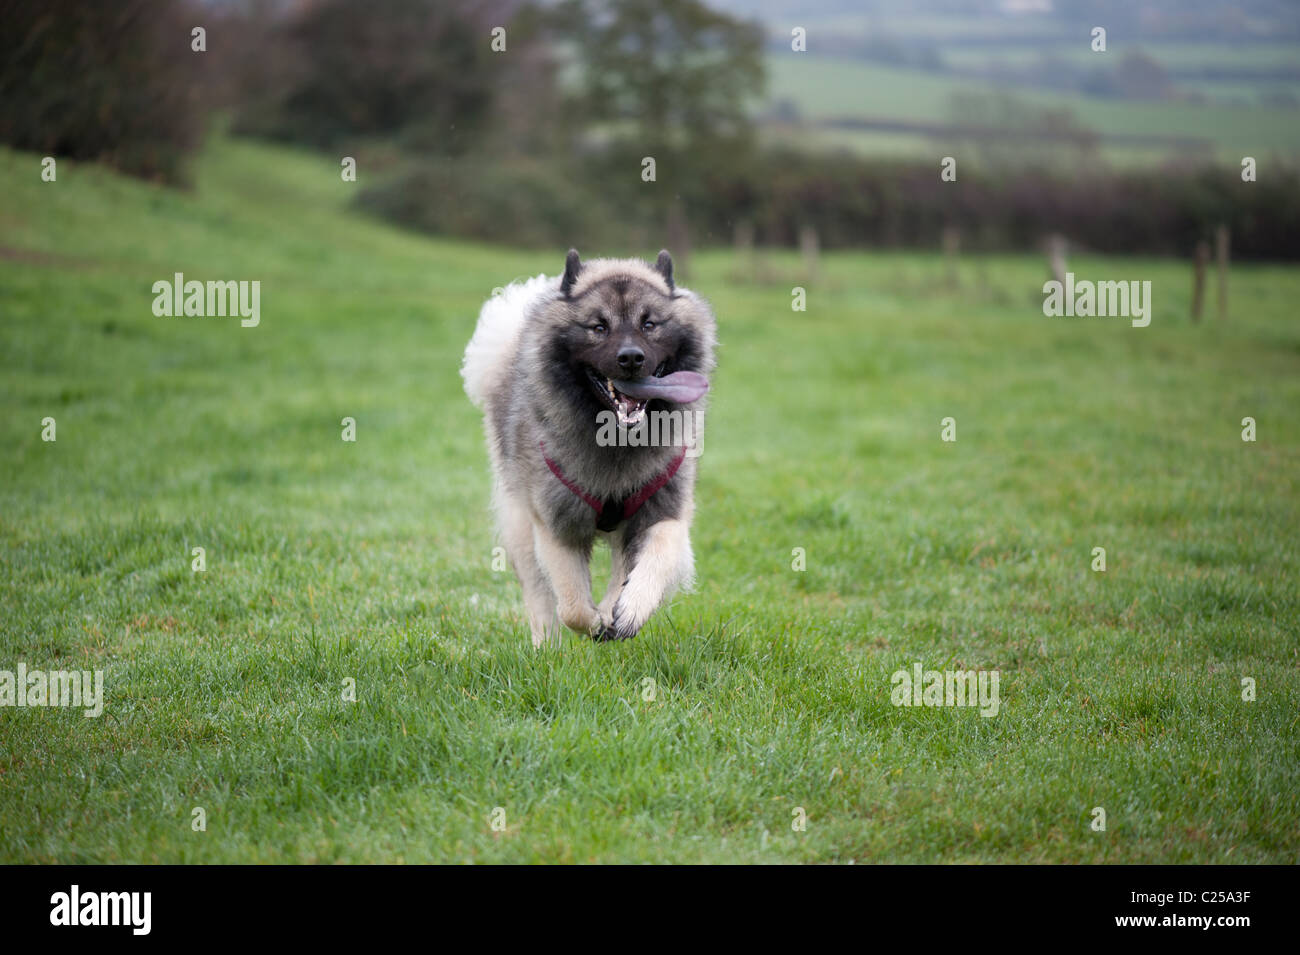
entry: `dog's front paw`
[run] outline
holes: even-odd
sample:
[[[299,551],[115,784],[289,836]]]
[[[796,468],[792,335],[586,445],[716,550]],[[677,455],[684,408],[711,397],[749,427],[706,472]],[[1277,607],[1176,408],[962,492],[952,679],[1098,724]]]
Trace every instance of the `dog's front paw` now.
[[[640,624],[636,622],[620,600],[615,606],[613,611],[609,629],[611,636],[607,639],[620,640],[626,640],[634,638],[639,632]]]
[[[592,631],[591,635],[592,639],[601,642],[619,641],[633,638],[637,635],[639,627],[631,626],[625,615],[620,617],[617,605],[612,614],[607,620],[603,614],[601,621]]]
[[[618,639],[614,626],[612,616],[602,610],[599,614],[599,620],[589,633],[590,637],[596,642],[608,642]]]

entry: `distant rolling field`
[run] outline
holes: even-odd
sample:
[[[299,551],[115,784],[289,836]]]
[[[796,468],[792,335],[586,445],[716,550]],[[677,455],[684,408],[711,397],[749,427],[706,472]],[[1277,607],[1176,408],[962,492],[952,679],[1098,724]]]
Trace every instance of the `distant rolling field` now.
[[[1127,101],[1065,93],[999,87],[987,81],[857,60],[775,51],[767,56],[770,102],[790,101],[817,134],[867,155],[872,153],[932,155],[934,137],[909,136],[902,142],[896,130],[874,131],[825,130],[822,125],[834,120],[901,121],[922,124],[949,124],[955,121],[953,95],[1004,90],[1036,108],[1070,109],[1079,123],[1101,135],[1104,155],[1119,162],[1150,161],[1188,154],[1187,140],[1205,141],[1207,154],[1230,164],[1247,155],[1292,160],[1300,156],[1300,112],[1283,107],[1200,104],[1189,102]],[[827,139],[807,139],[810,145],[824,144]],[[1138,136],[1151,142],[1129,142]],[[876,144],[876,135],[890,137]]]

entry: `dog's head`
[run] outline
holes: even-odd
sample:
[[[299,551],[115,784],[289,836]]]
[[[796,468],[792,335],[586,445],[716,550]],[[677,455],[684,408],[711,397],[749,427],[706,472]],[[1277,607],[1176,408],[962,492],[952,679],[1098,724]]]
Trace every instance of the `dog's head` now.
[[[672,256],[663,250],[654,266],[640,260],[595,260],[583,265],[576,250],[568,252],[558,297],[543,314],[550,335],[545,357],[554,381],[564,380],[563,392],[578,409],[591,412],[593,422],[600,411],[613,411],[624,428],[639,423],[652,401],[681,408],[697,402],[708,388],[707,375],[712,371],[715,328],[712,312],[699,297],[674,285]]]

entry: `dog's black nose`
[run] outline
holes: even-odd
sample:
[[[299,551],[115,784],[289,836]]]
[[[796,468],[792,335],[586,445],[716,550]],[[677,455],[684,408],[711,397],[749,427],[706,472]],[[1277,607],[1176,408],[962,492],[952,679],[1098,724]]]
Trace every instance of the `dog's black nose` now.
[[[617,356],[618,363],[621,368],[626,371],[639,371],[643,366],[645,359],[644,353],[641,349],[634,346],[621,348]]]

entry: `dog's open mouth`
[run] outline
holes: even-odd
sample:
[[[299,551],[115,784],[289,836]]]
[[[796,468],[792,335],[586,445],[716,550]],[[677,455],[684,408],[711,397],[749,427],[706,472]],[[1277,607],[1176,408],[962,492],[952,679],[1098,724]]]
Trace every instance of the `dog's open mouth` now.
[[[695,401],[708,390],[709,384],[705,376],[696,372],[684,371],[647,376],[637,379],[612,379],[598,374],[594,369],[588,368],[587,372],[595,391],[616,414],[620,427],[635,426],[644,418],[648,402],[657,399],[683,404]],[[662,372],[664,365],[656,370]]]
[[[594,369],[588,368],[587,372],[595,392],[609,408],[615,412],[620,427],[628,427],[637,425],[644,417],[648,400],[640,400],[621,393],[610,378],[599,375]]]

